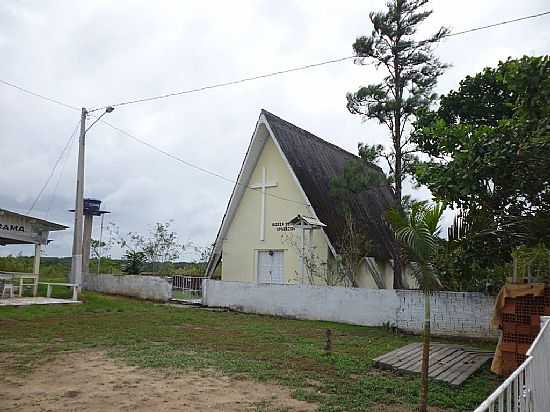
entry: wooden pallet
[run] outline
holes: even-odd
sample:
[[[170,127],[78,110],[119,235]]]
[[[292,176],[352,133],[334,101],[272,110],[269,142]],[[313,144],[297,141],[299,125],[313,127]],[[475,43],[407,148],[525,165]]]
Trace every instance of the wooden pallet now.
[[[452,385],[460,385],[471,375],[479,369],[486,362],[493,357],[493,353],[455,345],[432,343],[430,346],[430,355],[429,376],[433,379],[446,382]],[[376,367],[402,372],[416,373],[420,373],[422,357],[422,343],[414,343],[385,354],[373,360]]]

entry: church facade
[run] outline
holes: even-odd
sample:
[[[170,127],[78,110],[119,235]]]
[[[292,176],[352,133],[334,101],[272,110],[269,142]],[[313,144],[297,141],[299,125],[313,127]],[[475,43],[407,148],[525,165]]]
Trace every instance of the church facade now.
[[[313,263],[319,271],[326,270],[327,266],[337,255],[345,223],[343,214],[330,195],[330,180],[343,172],[344,166],[356,156],[266,111],[262,110],[219,230],[206,273],[211,276],[221,264],[221,280],[228,281],[291,284],[323,284],[322,277],[311,277]],[[391,288],[393,283],[392,255],[397,252],[390,230],[383,220],[383,214],[394,204],[390,186],[383,186],[358,195],[352,202],[352,216],[358,227],[366,229],[374,245],[372,256],[366,256],[358,281],[359,287],[378,288]],[[372,165],[372,173],[383,173],[377,166]]]

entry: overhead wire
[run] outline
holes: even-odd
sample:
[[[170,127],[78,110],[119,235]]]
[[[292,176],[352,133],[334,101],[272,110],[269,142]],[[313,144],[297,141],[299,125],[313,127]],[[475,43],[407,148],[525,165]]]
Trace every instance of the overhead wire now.
[[[197,165],[181,158],[148,142],[147,141],[136,136],[123,129],[116,126],[104,120],[101,120],[102,123],[110,127],[119,133],[151,149],[187,166],[223,180],[230,183],[244,187],[246,189],[260,192],[261,189],[249,186],[237,180],[229,178],[221,174]],[[287,198],[267,192],[265,192],[267,196],[309,207],[311,205],[302,201]]]
[[[54,200],[57,193],[60,182],[64,174],[65,167],[68,162],[69,156],[64,156],[58,176],[56,183],[52,192],[50,198],[46,212],[46,219],[48,218],[51,209],[53,205]],[[68,154],[70,154],[74,143],[77,139],[73,136],[71,140],[68,148],[66,152]]]
[[[243,78],[235,80],[208,85],[179,91],[171,92],[155,96],[134,99],[120,102],[106,106],[103,106],[89,110],[89,112],[106,109],[108,107],[119,107],[134,104],[164,99],[176,96],[200,92],[212,89],[224,87],[280,75],[309,69],[330,64],[341,62],[351,59],[360,58],[365,56],[352,55],[323,61],[267,73]],[[465,34],[521,21],[539,17],[550,14],[550,10],[540,13],[504,21],[483,26],[473,28],[457,32],[448,33],[442,36],[441,39]]]
[[[0,83],[16,89],[25,93],[44,100],[64,107],[69,109],[74,110],[80,111],[81,109],[77,108],[77,107],[61,101],[57,99],[46,96],[32,91],[22,87],[10,82],[0,79]]]
[[[360,57],[362,56],[352,55],[323,61],[258,75],[215,84],[198,87],[186,90],[172,92],[154,96],[124,101],[106,106],[99,107],[88,110],[88,113],[99,110],[105,109],[109,107],[116,107],[167,98],[180,95],[195,93],[211,89],[223,87],[284,74],[292,72],[304,70]],[[530,15],[469,29],[457,32],[446,33],[442,38],[452,37],[504,25],[539,17],[550,14],[550,10]],[[48,97],[8,81],[0,79],[0,83],[28,94],[75,111],[79,111],[82,109],[54,98]]]
[[[156,96],[135,99],[121,102],[88,110],[88,113],[113,107],[118,107],[133,104],[163,99],[180,95],[195,93],[211,89],[223,87],[275,76],[308,69],[344,61],[362,56],[353,55],[286,69],[226,82],[213,84],[180,91],[172,92]],[[134,140],[185,165],[219,178],[234,184],[243,184],[185,160],[153,145],[102,119],[101,122],[107,125],[125,136]],[[473,28],[458,32],[445,34],[442,38],[456,36],[525,20],[539,17],[550,14],[550,11],[540,13]],[[42,95],[7,81],[0,79],[0,83],[19,90],[28,94],[75,111],[81,111],[78,107],[68,104],[57,99]],[[34,208],[52,177],[61,159],[61,156],[56,162],[47,180],[29,210],[29,213]],[[285,198],[275,195],[266,193],[266,195],[293,202],[308,205],[304,203]],[[69,141],[60,155],[62,156],[65,152]],[[248,189],[257,191],[258,189],[250,187],[245,185]],[[76,132],[76,128],[71,136],[70,141]]]
[[[80,120],[79,120],[73,130],[66,143],[60,153],[48,177],[41,188],[27,212],[27,214],[31,212],[34,208],[40,199],[45,190],[49,184],[60,162],[67,150],[72,140],[75,136],[79,126]]]
[[[450,37],[469,33],[477,31],[495,27],[508,24],[525,20],[539,17],[550,14],[550,11],[543,12],[518,18],[513,19],[500,22],[488,25],[478,27],[458,32],[447,33],[444,37]]]
[[[290,68],[272,72],[234,80],[225,82],[208,85],[181,91],[172,92],[156,96],[142,98],[116,103],[109,106],[114,107],[118,107],[133,104],[151,101],[158,100],[181,95],[194,93],[216,88],[225,87],[251,81],[275,76],[288,73],[309,69],[321,66],[344,61],[357,57],[355,56],[348,56],[344,57],[338,58]],[[106,109],[108,106],[101,106],[97,108],[91,109],[90,112]]]

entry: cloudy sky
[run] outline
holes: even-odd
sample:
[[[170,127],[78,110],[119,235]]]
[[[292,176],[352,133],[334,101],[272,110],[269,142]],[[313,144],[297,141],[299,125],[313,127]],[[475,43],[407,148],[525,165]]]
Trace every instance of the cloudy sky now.
[[[357,36],[370,33],[369,12],[383,7],[383,0],[323,1],[319,0],[181,1],[43,1],[5,0],[0,3],[0,78],[75,106],[96,107],[134,98],[193,88],[353,54],[351,46]],[[168,152],[232,179],[236,177],[262,107],[354,153],[358,142],[388,143],[386,131],[374,123],[364,123],[345,109],[345,93],[381,77],[375,70],[345,62],[219,89],[119,108],[107,120]],[[85,196],[100,198],[111,213],[106,221],[116,222],[122,232],[147,230],[154,222],[172,220],[181,239],[203,245],[213,242],[233,185],[180,164],[98,123],[87,136]],[[79,120],[79,113],[41,100],[0,84],[0,207],[25,213],[33,202]],[[439,94],[456,87],[461,78],[510,56],[545,54],[550,51],[550,16],[543,17],[443,40],[436,51],[442,60],[453,65],[439,81]],[[427,33],[444,24],[457,31],[549,10],[547,0],[465,0],[459,1],[433,0],[434,13],[420,33]],[[72,215],[66,211],[74,206],[76,147],[73,143],[31,214],[71,226]],[[48,256],[70,256],[72,232],[52,235],[54,241],[47,249]],[[32,253],[31,247],[3,247],[0,253]],[[416,197],[428,197],[427,190],[418,191]]]

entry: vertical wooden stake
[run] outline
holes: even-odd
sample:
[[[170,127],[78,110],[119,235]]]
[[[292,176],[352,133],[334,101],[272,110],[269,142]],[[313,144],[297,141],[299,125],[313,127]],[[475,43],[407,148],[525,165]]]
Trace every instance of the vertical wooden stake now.
[[[330,356],[332,353],[332,333],[331,329],[326,329],[325,334],[326,341],[325,344],[325,355]]]

